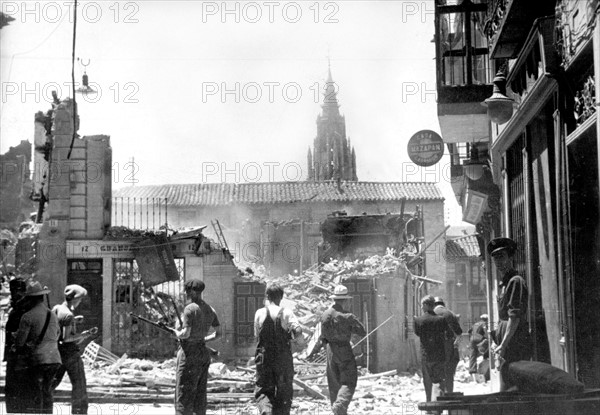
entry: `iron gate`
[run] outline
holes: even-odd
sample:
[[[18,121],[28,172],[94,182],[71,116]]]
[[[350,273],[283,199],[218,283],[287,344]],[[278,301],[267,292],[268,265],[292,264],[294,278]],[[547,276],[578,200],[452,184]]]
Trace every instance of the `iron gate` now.
[[[113,286],[111,333],[112,342],[111,351],[119,356],[126,352],[128,356],[142,358],[173,357],[176,350],[176,341],[167,333],[157,328],[147,324],[131,316],[131,312],[155,321],[161,321],[173,326],[177,320],[177,315],[181,313],[185,304],[185,294],[183,285],[185,281],[185,258],[175,258],[179,276],[179,281],[166,282],[153,287],[145,287],[141,279],[137,262],[133,259],[113,259]]]

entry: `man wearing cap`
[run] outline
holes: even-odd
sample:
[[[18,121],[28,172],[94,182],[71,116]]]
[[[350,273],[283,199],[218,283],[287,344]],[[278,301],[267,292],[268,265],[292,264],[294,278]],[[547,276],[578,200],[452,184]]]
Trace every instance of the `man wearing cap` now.
[[[479,319],[468,331],[470,338],[470,345],[469,374],[474,375],[478,373],[477,360],[479,355],[482,355],[485,360],[489,357],[489,347],[487,335],[488,314],[482,314]],[[486,377],[489,379],[489,370]]]
[[[447,324],[447,327],[445,335],[445,345],[446,361],[445,365],[446,369],[446,383],[445,388],[446,392],[453,393],[454,377],[458,363],[460,359],[458,349],[458,345],[462,331],[459,321],[458,316],[446,307],[444,300],[440,297],[434,297],[434,314],[444,317]]]
[[[205,343],[220,338],[222,333],[219,320],[214,309],[208,304],[202,300],[202,293],[205,287],[204,282],[198,279],[187,280],[184,286],[186,295],[189,302],[183,310],[181,329],[172,331],[179,341],[177,356],[175,398],[175,411],[177,415],[205,415],[207,408],[207,387],[208,371],[211,359],[210,352]],[[211,330],[215,331],[209,334]]]
[[[296,317],[291,310],[281,307],[280,304],[284,294],[283,288],[278,283],[270,283],[266,289],[267,302],[264,307],[256,311],[254,321],[254,334],[258,341],[255,357],[256,371],[256,381],[255,396],[260,415],[290,415],[293,394],[293,359],[291,349],[290,340],[301,335],[302,331]]]
[[[487,253],[491,256],[496,267],[498,278],[502,278],[499,284],[498,306],[499,314],[499,321],[497,329],[493,334],[494,341],[497,345],[493,351],[501,360],[500,372],[500,390],[503,391],[512,386],[508,377],[508,367],[511,362],[530,359],[532,355],[532,344],[527,323],[528,311],[528,291],[525,281],[514,268],[513,259],[516,252],[516,244],[511,238],[495,238],[487,245]]]
[[[330,297],[335,303],[323,313],[320,319],[321,325],[321,336],[311,355],[315,355],[325,343],[326,347],[327,363],[326,369],[332,412],[336,415],[346,415],[356,388],[358,376],[356,361],[350,341],[353,334],[362,337],[367,334],[363,325],[354,314],[347,311],[348,301],[353,298],[348,293],[348,288],[342,285],[338,285]]]
[[[17,277],[9,280],[10,300],[10,306],[5,327],[5,340],[4,359],[6,363],[5,393],[7,413],[20,413],[25,412],[24,402],[26,404],[25,394],[29,386],[27,382],[28,378],[24,360],[17,353],[14,343],[14,336],[19,327],[20,321],[24,313],[28,311],[27,302],[23,301],[26,290],[26,280],[22,278]]]
[[[414,330],[416,335],[420,338],[421,348],[421,357],[423,380],[426,396],[426,401],[430,402],[432,399],[434,384],[439,384],[439,389],[445,392],[445,381],[446,371],[445,367],[446,357],[445,346],[446,332],[448,329],[448,325],[444,317],[435,314],[434,310],[435,304],[434,296],[427,295],[421,299],[422,315],[414,318]],[[436,391],[435,396],[439,395]]]
[[[61,330],[61,335],[59,343],[59,351],[61,356],[62,364],[56,374],[53,384],[54,389],[60,384],[66,371],[68,375],[72,386],[71,400],[72,406],[71,410],[73,414],[87,414],[88,406],[88,402],[86,380],[83,361],[81,355],[79,343],[89,336],[89,332],[77,333],[77,323],[81,323],[83,316],[74,316],[74,311],[80,304],[82,300],[87,294],[87,290],[79,285],[73,284],[67,286],[64,291],[65,301],[61,304],[56,305],[53,310],[57,317]]]
[[[29,280],[26,287],[25,296],[32,308],[22,316],[15,338],[15,345],[18,352],[29,354],[30,364],[28,372],[32,397],[28,403],[27,412],[44,413],[52,413],[53,408],[52,381],[56,372],[60,366],[61,362],[60,354],[58,350],[58,341],[60,334],[60,328],[56,315],[49,310],[44,301],[44,296],[51,291],[44,289],[38,281]]]

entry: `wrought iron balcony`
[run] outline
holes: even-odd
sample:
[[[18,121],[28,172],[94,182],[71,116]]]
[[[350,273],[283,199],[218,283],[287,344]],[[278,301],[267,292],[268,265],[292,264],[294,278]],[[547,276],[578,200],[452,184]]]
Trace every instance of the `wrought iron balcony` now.
[[[490,0],[487,4],[487,12],[485,20],[484,28],[490,42],[491,59],[508,59],[516,57],[528,34],[535,19],[544,16],[554,15],[555,2],[546,0]]]

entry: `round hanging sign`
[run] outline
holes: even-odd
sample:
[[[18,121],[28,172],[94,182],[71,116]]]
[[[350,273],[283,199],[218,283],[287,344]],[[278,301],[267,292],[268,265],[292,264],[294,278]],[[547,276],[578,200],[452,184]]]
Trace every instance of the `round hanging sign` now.
[[[431,130],[421,130],[413,135],[408,142],[408,154],[411,160],[416,164],[423,167],[432,166],[440,161],[444,153],[444,142],[439,134]]]

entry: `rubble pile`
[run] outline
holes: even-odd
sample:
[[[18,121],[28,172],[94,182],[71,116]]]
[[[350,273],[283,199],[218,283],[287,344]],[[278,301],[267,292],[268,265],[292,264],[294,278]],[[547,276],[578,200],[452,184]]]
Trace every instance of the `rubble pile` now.
[[[117,362],[112,364],[100,361],[90,364],[86,362],[86,373],[89,393],[91,401],[107,401],[114,402],[125,398],[130,402],[144,402],[157,404],[171,404],[174,398],[176,359],[170,359],[160,362],[123,357]],[[417,413],[417,403],[426,400],[422,379],[419,373],[412,374],[403,372],[398,373],[394,370],[377,374],[368,374],[365,369],[360,369],[357,388],[350,409],[354,413]],[[210,365],[208,384],[208,396],[209,406],[213,409],[218,406],[225,414],[252,415],[256,414],[256,408],[253,400],[254,382],[254,369],[250,366],[226,365],[220,362],[215,362]],[[327,397],[328,393],[327,382],[323,365],[306,363],[295,360],[295,379],[317,393]],[[293,407],[293,413],[312,414],[328,413],[329,399],[317,399],[305,390],[295,384]],[[462,392],[469,395],[490,393],[490,383],[475,383],[468,373],[467,363],[460,361],[455,378],[455,392]],[[70,394],[71,387],[66,376],[57,392],[58,396],[67,399]]]
[[[263,266],[248,267],[244,271],[240,270],[240,276],[248,280],[263,283],[276,282],[283,287],[286,295],[283,303],[285,307],[286,300],[292,302],[300,323],[305,331],[312,334],[320,316],[331,304],[329,297],[337,284],[343,283],[346,278],[371,278],[395,273],[403,269],[407,259],[414,256],[409,252],[404,250],[399,257],[393,249],[388,249],[385,255],[374,255],[361,260],[359,259],[353,261],[334,259],[317,267],[312,267],[299,275],[287,275],[279,277],[268,276]]]

